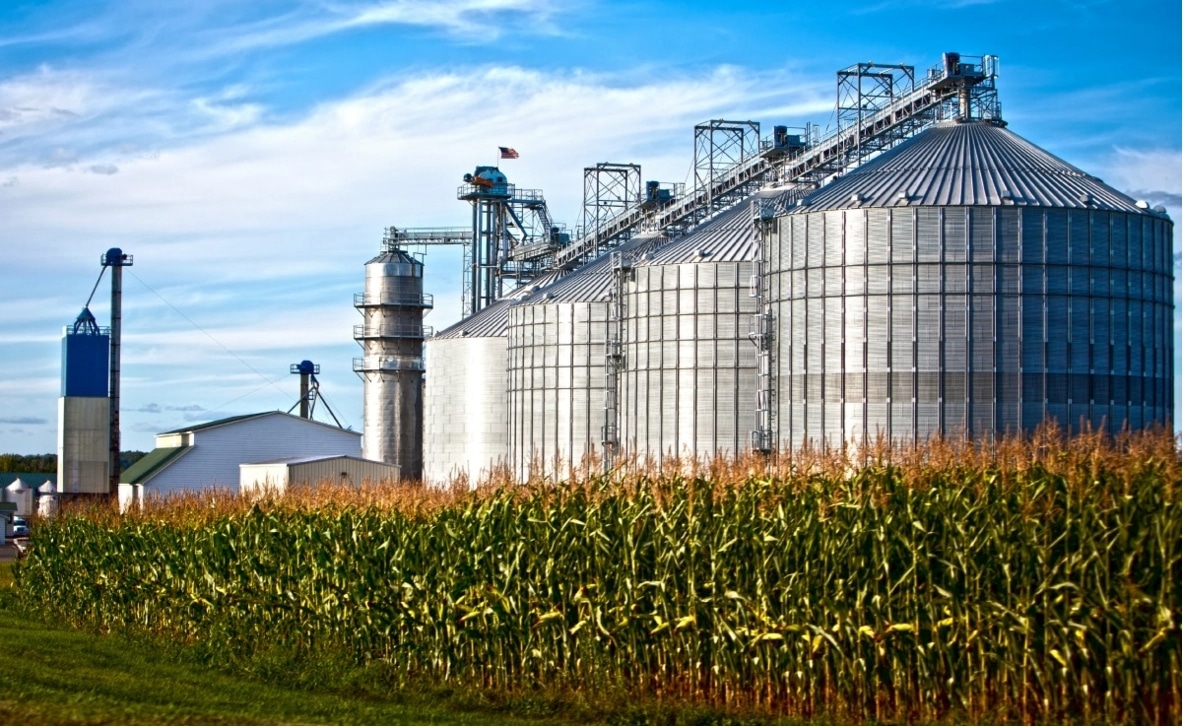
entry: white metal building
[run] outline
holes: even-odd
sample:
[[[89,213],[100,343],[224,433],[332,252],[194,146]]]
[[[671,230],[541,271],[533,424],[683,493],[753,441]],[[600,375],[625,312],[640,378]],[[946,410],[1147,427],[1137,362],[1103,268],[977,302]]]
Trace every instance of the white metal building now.
[[[400,466],[392,464],[345,455],[335,456],[306,456],[276,459],[258,463],[245,463],[240,465],[240,490],[245,493],[264,489],[280,494],[290,485],[330,483],[334,484],[359,485],[366,481],[374,483],[397,480],[400,476]]]
[[[121,508],[148,497],[160,497],[176,492],[221,488],[236,492],[240,482],[240,465],[292,457],[341,456],[359,457],[361,453],[361,434],[331,425],[277,411],[229,418],[158,434],[155,449],[124,472],[120,477],[119,496]]]

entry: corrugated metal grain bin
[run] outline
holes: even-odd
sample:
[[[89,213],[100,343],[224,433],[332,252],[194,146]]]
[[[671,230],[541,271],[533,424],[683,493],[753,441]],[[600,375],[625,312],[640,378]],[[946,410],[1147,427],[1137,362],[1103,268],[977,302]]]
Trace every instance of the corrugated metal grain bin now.
[[[568,275],[520,297],[510,306],[508,324],[508,456],[514,476],[524,480],[535,467],[541,474],[565,477],[571,467],[600,463],[607,415],[607,339],[610,302],[615,286],[611,254],[605,254]],[[650,236],[627,241],[616,251],[622,255],[640,255],[658,244],[661,238]]]
[[[756,377],[756,349],[749,336],[757,302],[751,289],[756,269],[754,260],[757,241],[752,216],[752,201],[779,203],[788,192],[775,190],[758,193],[634,264],[624,285],[624,360],[620,393],[622,400],[619,432],[624,452],[660,460],[669,457],[735,455],[749,450],[755,421]]]
[[[939,124],[803,200],[790,214],[779,217],[764,239],[764,294],[776,321],[776,438],[785,445],[882,436],[911,439],[943,434],[1009,433],[1034,428],[1047,415],[1069,429],[1086,422],[1112,430],[1169,421],[1172,414],[1173,279],[1172,224],[1166,213],[1139,203],[992,122]]]
[[[446,485],[454,476],[465,475],[472,486],[494,467],[507,460],[507,311],[509,300],[498,301],[470,317],[440,332],[426,343],[425,429],[424,434],[425,482],[431,485]]]

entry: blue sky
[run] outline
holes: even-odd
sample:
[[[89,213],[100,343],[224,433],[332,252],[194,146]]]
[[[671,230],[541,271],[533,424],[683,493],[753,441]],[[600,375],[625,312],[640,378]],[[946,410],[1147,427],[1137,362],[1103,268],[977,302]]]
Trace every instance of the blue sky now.
[[[320,364],[322,390],[345,424],[362,427],[362,386],[349,367],[360,351],[350,332],[361,319],[350,303],[363,286],[363,264],[378,252],[384,226],[466,226],[469,208],[454,198],[463,173],[495,161],[497,145],[516,147],[522,158],[502,164],[513,183],[543,190],[555,218],[574,227],[580,217],[583,167],[604,161],[640,163],[646,179],[689,181],[693,125],[711,118],[757,119],[768,136],[773,124],[831,123],[837,70],[863,61],[935,66],[944,51],[1000,56],[1000,96],[1011,130],[1123,191],[1167,206],[1175,221],[1178,251],[1182,217],[1182,15],[1178,1],[854,0],[848,3],[621,2],[526,0],[106,0],[11,0],[0,4],[0,283],[6,302],[0,309],[0,452],[54,452],[62,327],[76,317],[100,272],[99,255],[114,245],[136,256],[125,276],[122,422],[124,448],[151,449],[154,433],[231,414],[290,408],[298,396],[289,365],[308,358]],[[437,303],[427,322],[441,329],[460,315],[461,255],[455,248],[430,253],[425,284]],[[109,317],[106,277],[91,308],[104,325]]]

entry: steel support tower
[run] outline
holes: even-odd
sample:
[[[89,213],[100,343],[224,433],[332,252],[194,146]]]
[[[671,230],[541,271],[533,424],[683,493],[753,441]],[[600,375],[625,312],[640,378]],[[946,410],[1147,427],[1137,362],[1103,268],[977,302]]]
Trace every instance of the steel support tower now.
[[[758,184],[745,184],[724,188],[716,184],[732,170],[759,153],[760,141],[760,124],[755,121],[734,121],[719,119],[696,125],[694,131],[694,194],[699,195],[704,206],[693,222],[730,206],[751,192]]]
[[[472,206],[470,253],[471,281],[469,298],[464,303],[464,318],[473,315],[503,296],[506,281],[514,287],[534,279],[546,271],[553,254],[569,241],[561,226],[553,223],[544,198],[540,190],[518,188],[508,182],[507,178],[497,167],[479,166],[474,173],[463,176],[464,184],[458,188],[458,199],[470,202]]]
[[[895,102],[911,93],[915,87],[915,71],[913,66],[872,63],[860,63],[837,72],[836,109],[838,129],[851,128],[856,130],[854,137],[855,147],[846,159],[846,165],[861,165],[877,153],[914,134],[927,122],[919,117],[896,126],[893,134],[880,135],[877,131],[868,129],[864,122]]]
[[[477,313],[502,295],[502,280],[500,274],[502,260],[506,258],[508,247],[506,231],[508,224],[507,203],[511,198],[509,187],[505,177],[503,185],[484,185],[469,183],[459,189],[458,199],[470,202],[472,209],[470,251],[471,283],[469,300],[464,303],[464,317]]]
[[[594,246],[605,249],[611,241],[607,238],[600,237],[600,233],[610,221],[639,204],[641,199],[641,167],[636,164],[603,162],[584,169],[584,186],[582,231],[592,231],[597,240]]]

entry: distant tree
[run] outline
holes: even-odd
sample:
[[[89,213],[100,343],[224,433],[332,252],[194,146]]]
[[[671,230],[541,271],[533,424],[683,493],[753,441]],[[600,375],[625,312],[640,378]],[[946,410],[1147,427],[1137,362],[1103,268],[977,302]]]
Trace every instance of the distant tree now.
[[[22,455],[10,453],[0,455],[0,472],[50,473],[57,471],[57,459],[55,454],[50,453],[39,455]]]
[[[11,453],[0,454],[0,472],[7,473],[57,473],[57,456],[53,453],[37,455],[23,455]],[[121,471],[129,467],[148,453],[142,451],[120,451],[120,467]]]
[[[120,456],[120,468],[121,472],[126,469],[139,460],[144,457],[147,453],[143,451],[121,451]]]

